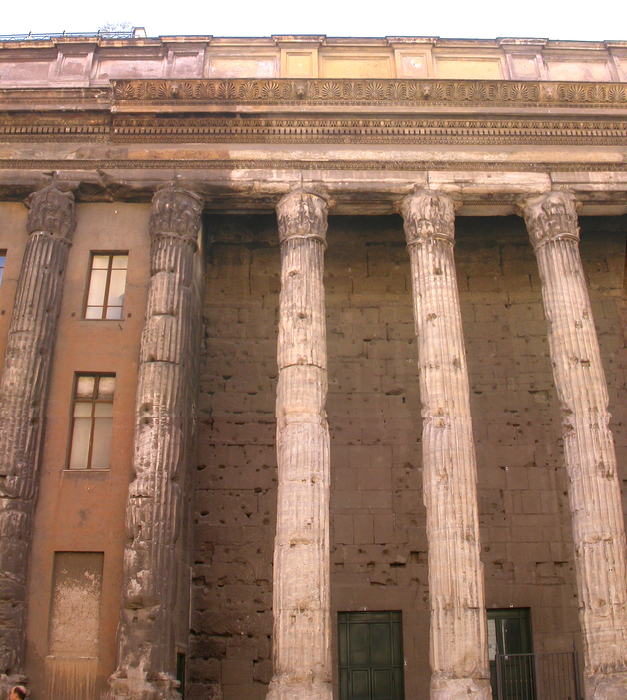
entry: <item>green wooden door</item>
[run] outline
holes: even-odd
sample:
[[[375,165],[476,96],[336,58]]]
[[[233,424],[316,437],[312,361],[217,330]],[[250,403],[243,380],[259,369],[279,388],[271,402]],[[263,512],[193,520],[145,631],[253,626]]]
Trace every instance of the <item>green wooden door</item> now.
[[[403,700],[403,662],[401,612],[397,611],[387,612],[363,612],[339,613],[339,678],[340,700]]]

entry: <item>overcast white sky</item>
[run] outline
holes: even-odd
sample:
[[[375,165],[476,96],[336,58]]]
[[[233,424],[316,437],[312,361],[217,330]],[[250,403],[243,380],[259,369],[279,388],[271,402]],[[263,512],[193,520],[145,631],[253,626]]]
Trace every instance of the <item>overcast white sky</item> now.
[[[275,34],[325,34],[329,36],[432,36],[462,38],[531,37],[571,40],[627,39],[627,0],[609,0],[593,2],[582,0],[475,0],[352,0],[221,0],[214,2],[162,0],[31,0],[4,0],[0,18],[0,34],[95,31],[105,23],[127,21],[136,26],[144,26],[149,36],[171,35],[268,36]]]

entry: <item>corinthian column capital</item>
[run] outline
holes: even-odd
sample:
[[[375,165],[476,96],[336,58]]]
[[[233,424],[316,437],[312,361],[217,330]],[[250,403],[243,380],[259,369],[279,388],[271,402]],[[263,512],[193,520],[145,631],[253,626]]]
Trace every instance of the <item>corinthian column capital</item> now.
[[[177,236],[196,244],[204,202],[203,198],[194,193],[172,185],[168,185],[157,191],[153,197],[149,226],[150,237],[161,235]]]
[[[574,195],[569,192],[553,191],[527,200],[522,207],[524,218],[534,250],[550,241],[565,239],[579,240],[579,231],[577,213],[577,201]]]
[[[454,242],[454,231],[455,209],[453,201],[446,195],[438,191],[420,190],[415,193],[406,197],[401,204],[401,213],[404,219],[404,228],[408,246],[430,238],[438,238]]]
[[[284,196],[276,206],[280,243],[292,238],[315,238],[326,244],[326,240],[328,205],[326,200],[320,195],[304,190],[295,190]]]
[[[61,192],[54,185],[50,185],[31,194],[28,200],[29,210],[27,221],[27,229],[30,234],[43,231],[65,238],[69,241],[76,227],[76,222],[74,210],[74,195],[70,192]]]

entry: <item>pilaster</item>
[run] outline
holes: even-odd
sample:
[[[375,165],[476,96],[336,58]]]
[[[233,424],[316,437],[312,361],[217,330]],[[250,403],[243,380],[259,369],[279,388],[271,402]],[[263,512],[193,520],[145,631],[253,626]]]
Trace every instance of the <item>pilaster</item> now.
[[[538,262],[554,377],[562,412],[562,425],[579,599],[579,611],[584,643],[586,698],[590,700],[616,700],[627,697],[627,578],[625,532],[613,437],[609,427],[608,392],[579,249],[579,231],[574,196],[566,192],[551,192],[528,200],[524,208],[524,217]]]
[[[402,204],[405,232],[410,256],[423,420],[423,479],[427,521],[429,580],[431,615],[430,636],[431,700],[488,700],[491,696],[488,661],[483,569],[480,559],[476,461],[470,410],[468,375],[453,251],[454,241],[454,204],[448,197],[438,192],[422,190],[405,198]]]
[[[281,248],[281,289],[279,305],[278,365],[279,371],[276,408],[277,422],[278,503],[274,558],[273,612],[274,616],[273,656],[274,672],[267,700],[331,700],[329,504],[330,481],[329,468],[329,434],[325,409],[327,390],[327,363],[325,313],[323,278],[327,222],[327,202],[319,195],[299,189],[284,197],[277,206],[278,223]]]
[[[200,314],[201,307],[194,283],[194,275],[203,201],[196,194],[168,185],[153,196],[150,221],[151,247],[151,273],[145,321],[141,342],[136,403],[133,469],[127,504],[123,592],[117,643],[117,670],[110,680],[110,699],[131,698],[135,700],[161,700],[179,698],[175,676],[175,652],[179,579],[188,575],[185,565],[187,555],[185,537],[190,482],[189,467],[195,431],[194,405],[198,371]]]
[[[26,248],[19,277],[13,314],[10,324],[0,385],[0,690],[23,679],[28,571],[34,515],[38,488],[38,473],[50,372],[68,252],[76,224],[73,193],[60,191],[51,185],[30,195],[27,225],[30,236]]]

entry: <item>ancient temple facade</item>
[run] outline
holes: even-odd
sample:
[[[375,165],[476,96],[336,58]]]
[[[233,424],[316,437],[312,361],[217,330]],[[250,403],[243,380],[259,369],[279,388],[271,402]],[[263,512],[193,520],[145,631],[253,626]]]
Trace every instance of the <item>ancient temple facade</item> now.
[[[129,38],[101,35],[3,38],[0,49],[0,691],[25,682],[34,700],[384,700],[624,700],[627,696],[627,565],[623,487],[627,479],[627,42],[572,42],[535,39],[445,40],[435,38],[333,39],[315,35],[230,40],[205,36],[148,38],[137,32]]]

